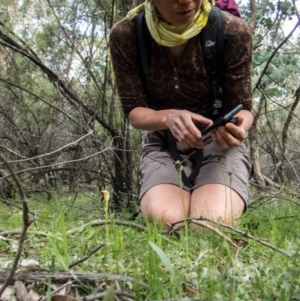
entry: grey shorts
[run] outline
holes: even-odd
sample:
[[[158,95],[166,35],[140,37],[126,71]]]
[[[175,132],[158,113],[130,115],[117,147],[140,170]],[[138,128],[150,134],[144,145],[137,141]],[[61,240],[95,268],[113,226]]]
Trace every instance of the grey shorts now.
[[[219,148],[209,137],[204,140],[203,157],[202,164],[198,175],[190,188],[182,183],[178,172],[175,166],[174,161],[170,156],[170,152],[155,141],[144,146],[139,170],[140,174],[140,198],[151,188],[160,184],[171,184],[181,186],[187,191],[191,192],[195,189],[207,184],[222,184],[232,188],[242,197],[247,206],[249,195],[249,182],[252,166],[249,154],[245,143],[244,142],[238,147],[234,147],[226,150]],[[194,157],[195,152],[183,147],[181,154],[185,161],[185,165],[183,169],[187,177],[191,174],[194,166]]]

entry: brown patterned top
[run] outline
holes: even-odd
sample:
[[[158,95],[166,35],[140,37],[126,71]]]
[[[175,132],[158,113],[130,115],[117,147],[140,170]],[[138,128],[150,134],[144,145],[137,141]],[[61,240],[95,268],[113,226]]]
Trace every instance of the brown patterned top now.
[[[196,36],[189,41],[180,57],[176,60],[172,59],[169,49],[158,45],[153,39],[150,70],[147,76],[147,83],[153,103],[161,109],[183,109],[203,115],[207,114],[212,110],[213,100],[213,90],[210,79],[204,66],[200,39]],[[251,110],[251,79],[252,43],[251,30],[243,20],[233,16],[227,12],[223,12],[225,24],[225,34],[235,35],[237,39],[228,41],[225,54],[224,93],[223,109],[227,112],[241,102],[246,110]],[[114,25],[110,34],[110,47],[114,71],[115,71],[117,88],[124,112],[127,116],[133,108],[146,106],[145,98],[136,61],[136,55],[134,21],[126,18]]]

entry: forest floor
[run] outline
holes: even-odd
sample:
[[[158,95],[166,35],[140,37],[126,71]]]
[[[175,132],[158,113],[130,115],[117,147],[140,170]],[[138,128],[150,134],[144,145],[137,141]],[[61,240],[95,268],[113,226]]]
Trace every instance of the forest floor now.
[[[132,214],[126,211],[115,213],[111,208],[106,210],[105,202],[97,195],[89,194],[61,196],[49,201],[37,198],[28,199],[28,216],[32,221],[25,233],[24,241],[22,245],[22,229],[24,230],[24,209],[20,200],[9,207],[0,201],[0,300],[41,301],[52,300],[56,301],[131,300],[268,300],[276,301],[300,300],[300,216],[299,212],[300,200],[298,190],[288,189],[252,192],[252,200],[254,201],[235,228],[228,228],[221,224],[214,224],[211,229],[207,229],[203,220],[188,220],[181,229],[162,230],[158,225],[145,223],[140,215],[133,221]],[[199,231],[191,231],[188,224],[196,223]]]

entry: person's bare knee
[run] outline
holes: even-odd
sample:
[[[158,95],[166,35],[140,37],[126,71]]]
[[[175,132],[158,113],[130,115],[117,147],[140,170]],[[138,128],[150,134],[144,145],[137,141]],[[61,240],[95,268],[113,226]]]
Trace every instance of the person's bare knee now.
[[[200,218],[200,217],[218,222],[225,223],[229,225],[236,225],[243,212],[245,205],[243,200],[238,193],[237,193],[229,187],[219,184],[210,184],[201,187],[195,190],[192,195],[190,210],[190,217],[193,218]],[[208,224],[213,225],[213,222]]]
[[[165,224],[165,225],[177,222],[183,220],[188,216],[189,210],[190,194],[184,190],[183,195],[183,199],[179,187],[173,185],[165,184],[161,184],[163,185],[158,185],[150,189],[145,194],[141,200],[141,210],[144,218],[148,220],[154,220],[157,222]]]

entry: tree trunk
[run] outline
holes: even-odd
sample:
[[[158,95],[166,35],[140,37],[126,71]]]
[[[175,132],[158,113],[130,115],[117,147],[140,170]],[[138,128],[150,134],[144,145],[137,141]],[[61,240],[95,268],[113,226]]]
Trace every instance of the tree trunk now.
[[[258,185],[259,185],[263,187],[265,186],[265,181],[263,176],[261,172],[261,168],[259,160],[259,152],[258,137],[258,133],[256,125],[257,124],[253,124],[253,125],[249,132],[250,149],[250,153],[253,164],[254,178]]]

